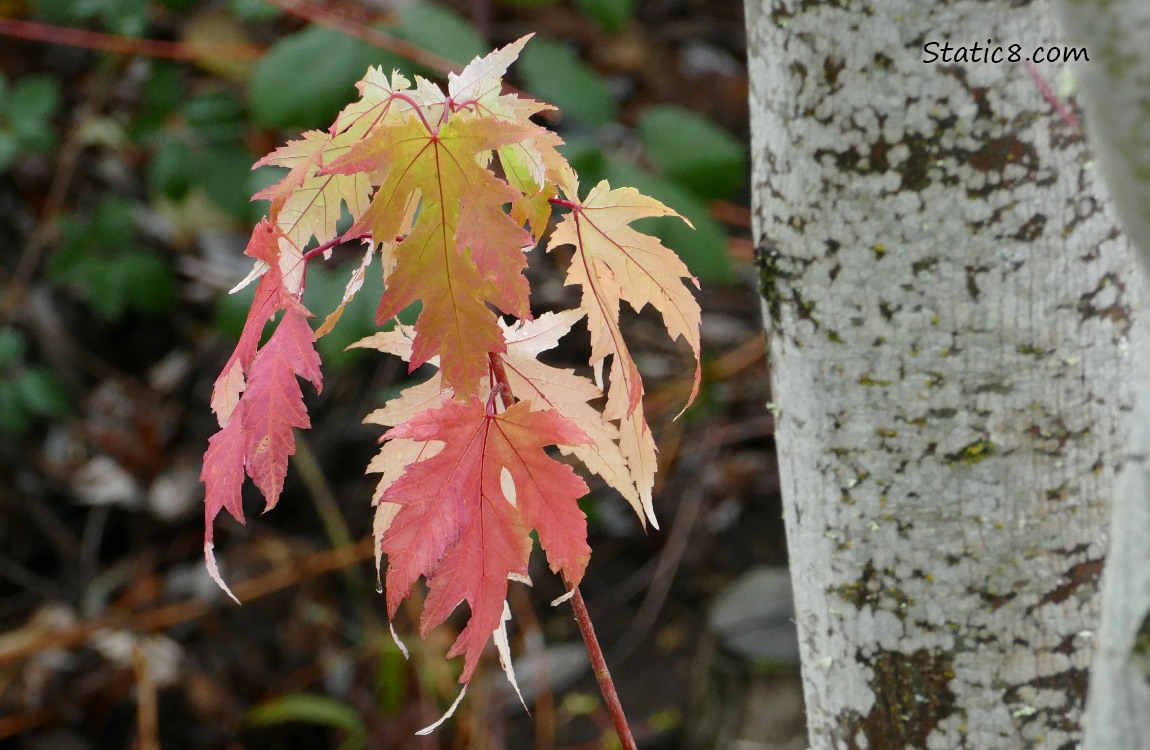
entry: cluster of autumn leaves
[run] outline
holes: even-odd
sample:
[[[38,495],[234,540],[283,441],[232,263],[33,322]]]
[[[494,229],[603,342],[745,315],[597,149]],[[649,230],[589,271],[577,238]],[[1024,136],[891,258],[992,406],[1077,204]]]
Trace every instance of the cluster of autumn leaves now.
[[[391,429],[367,470],[381,475],[374,499],[377,558],[386,554],[387,605],[391,617],[421,575],[430,584],[420,625],[424,635],[466,600],[471,618],[448,655],[465,655],[462,683],[468,682],[486,642],[503,634],[508,579],[526,579],[531,529],[568,588],[578,585],[589,559],[585,517],[577,503],[588,487],[570,467],[545,452],[551,446],[574,458],[624,496],[644,521],[656,525],[651,503],[656,449],[643,413],[643,382],[619,327],[619,308],[624,299],[637,311],[649,304],[659,311],[670,336],[686,340],[697,360],[693,398],[699,386],[699,308],[684,279],[698,285],[684,264],[656,239],[631,229],[630,221],[677,213],[632,189],[599,184],[580,200],[576,174],[557,149],[562,140],[529,119],[549,106],[502,91],[502,77],[527,41],[526,37],[450,75],[446,94],[432,82],[371,70],[358,85],[362,97],[344,109],[327,132],[309,131],[258,162],[288,168],[283,180],[256,196],[271,200],[270,215],[255,228],[246,251],[257,263],[245,283],[257,281],[256,293],[237,347],[215,383],[211,405],[222,428],[210,439],[200,479],[206,484],[205,554],[209,572],[226,591],[213,554],[213,521],[222,508],[243,522],[241,492],[246,476],[260,489],[270,510],[278,500],[294,445],[293,428],[310,426],[298,378],[323,387],[315,339],[330,330],[377,261],[386,282],[376,318],[385,329],[355,344],[399,356],[413,369],[431,363],[438,371],[366,418]],[[548,239],[547,250],[566,244],[575,249],[565,283],[582,287],[580,308],[531,317],[525,253],[541,242],[557,206],[566,210]],[[342,302],[314,332],[302,302],[306,263],[341,241],[364,239],[364,258],[350,276]],[[537,360],[584,318],[591,337],[590,378]],[[422,307],[413,327],[393,323],[398,313],[418,301]],[[344,206],[354,222],[342,235],[336,226]],[[282,310],[271,337],[260,347],[264,327]]]

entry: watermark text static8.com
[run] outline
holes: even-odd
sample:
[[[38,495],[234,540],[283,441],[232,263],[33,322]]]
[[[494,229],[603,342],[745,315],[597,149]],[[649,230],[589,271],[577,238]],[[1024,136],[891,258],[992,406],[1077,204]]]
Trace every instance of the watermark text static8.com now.
[[[971,45],[956,45],[949,42],[930,41],[923,45],[923,63],[1015,63],[1019,62],[1046,63],[1089,61],[1088,51],[1084,48],[1054,45],[1046,46],[1038,46],[1028,51],[1020,44],[997,45],[991,39],[987,39],[985,45],[976,42]]]

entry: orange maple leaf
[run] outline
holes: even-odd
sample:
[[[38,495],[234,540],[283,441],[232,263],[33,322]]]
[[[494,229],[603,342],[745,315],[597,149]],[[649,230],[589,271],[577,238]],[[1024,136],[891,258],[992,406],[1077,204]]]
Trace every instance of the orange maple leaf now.
[[[424,304],[417,323],[411,369],[439,354],[444,378],[460,397],[470,395],[487,368],[487,354],[505,350],[495,314],[487,304],[519,317],[529,317],[528,288],[522,272],[527,266],[521,249],[531,245],[531,236],[502,210],[502,205],[522,197],[521,193],[493,175],[481,162],[484,153],[546,132],[534,124],[483,118],[463,112],[451,114],[439,128],[430,129],[423,119],[410,114],[402,123],[381,125],[325,169],[331,172],[369,172],[385,174],[370,206],[349,233],[370,231],[377,242],[388,242],[406,228],[414,195],[419,199],[418,219],[394,254],[395,266],[388,276],[376,318],[382,323],[419,299]]]
[[[629,224],[637,219],[659,216],[679,216],[674,210],[632,188],[611,189],[606,180],[595,186],[581,203],[563,203],[573,210],[556,227],[547,249],[563,245],[574,245],[576,253],[568,269],[565,284],[582,286],[581,308],[585,311],[592,340],[591,364],[600,367],[607,356],[612,355],[611,386],[604,414],[611,419],[630,417],[640,407],[643,390],[641,377],[619,328],[620,300],[626,300],[638,312],[649,303],[660,312],[671,338],[683,338],[695,354],[696,368],[692,391],[687,405],[693,402],[701,382],[700,343],[699,329],[701,317],[698,303],[681,281],[687,279],[698,288],[698,282],[680,259],[655,238],[632,229]]]

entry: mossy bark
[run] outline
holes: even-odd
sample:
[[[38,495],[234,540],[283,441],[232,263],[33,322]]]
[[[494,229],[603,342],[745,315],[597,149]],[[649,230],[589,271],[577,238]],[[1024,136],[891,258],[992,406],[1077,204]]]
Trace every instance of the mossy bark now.
[[[1071,748],[1078,740],[1099,607],[1097,590],[1111,501],[1133,400],[1131,380],[1137,307],[1144,287],[1080,132],[1034,77],[1057,81],[1063,65],[923,62],[925,43],[1019,45],[1022,55],[1061,41],[1046,2],[795,2],[748,0],[756,242],[778,420],[776,428],[812,747],[818,750],[909,748]]]

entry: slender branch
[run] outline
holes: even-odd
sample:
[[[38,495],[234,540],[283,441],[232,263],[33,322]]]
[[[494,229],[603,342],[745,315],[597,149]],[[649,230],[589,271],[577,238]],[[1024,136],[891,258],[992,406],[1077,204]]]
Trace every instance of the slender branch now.
[[[613,720],[624,750],[637,750],[637,746],[631,732],[603,653],[595,633],[592,622],[580,589],[576,586],[571,600],[575,618],[588,650],[588,654],[599,686]]]
[[[264,51],[259,45],[243,43],[190,44],[183,42],[156,40],[97,32],[85,29],[72,28],[16,19],[0,18],[0,35],[16,38],[108,52],[172,59],[192,60],[210,57],[220,59],[253,60],[261,56]]]
[[[219,603],[194,597],[182,601],[126,615],[110,615],[101,619],[87,620],[60,630],[44,632],[25,627],[6,634],[7,638],[0,645],[0,667],[19,662],[50,649],[66,649],[80,646],[91,638],[93,633],[106,628],[126,629],[136,633],[154,632],[201,618],[218,607]],[[313,553],[238,584],[233,589],[245,601],[251,601],[299,584],[303,580],[360,563],[375,555],[372,539],[364,539],[354,545]]]

